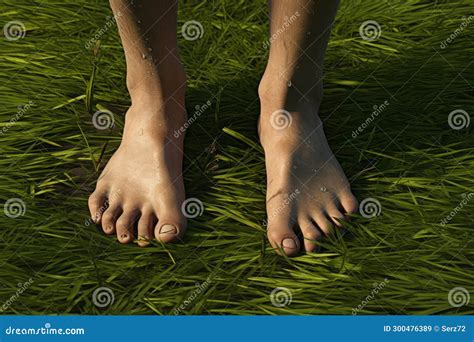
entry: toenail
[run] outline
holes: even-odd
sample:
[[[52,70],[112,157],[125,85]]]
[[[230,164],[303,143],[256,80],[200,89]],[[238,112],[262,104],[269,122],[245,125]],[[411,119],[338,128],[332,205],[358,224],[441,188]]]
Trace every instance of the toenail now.
[[[168,224],[164,224],[160,229],[160,234],[176,234],[177,232],[177,230],[175,226]]]
[[[129,236],[126,234],[122,234],[121,237],[123,239],[125,239]]]
[[[296,244],[294,240],[290,238],[287,238],[282,241],[282,246],[286,248],[295,249],[296,249]]]

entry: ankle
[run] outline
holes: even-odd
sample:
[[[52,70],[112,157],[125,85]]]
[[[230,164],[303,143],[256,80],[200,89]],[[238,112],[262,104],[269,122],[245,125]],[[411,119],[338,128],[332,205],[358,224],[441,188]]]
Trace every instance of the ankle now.
[[[157,98],[160,101],[166,101],[170,99],[184,103],[184,97],[186,89],[186,76],[184,67],[180,60],[175,58],[171,59],[166,59],[158,63],[150,62],[145,65],[138,68],[133,68],[132,72],[127,72],[127,86],[132,102],[142,103],[143,102],[156,102]]]
[[[294,110],[304,104],[310,104],[314,107],[318,108],[322,100],[323,92],[323,87],[322,76],[311,72],[308,68],[301,67],[286,73],[281,71],[287,70],[286,67],[277,68],[269,65],[263,75],[258,90],[260,100],[263,106],[267,103],[272,103],[279,108],[284,108],[288,110]]]

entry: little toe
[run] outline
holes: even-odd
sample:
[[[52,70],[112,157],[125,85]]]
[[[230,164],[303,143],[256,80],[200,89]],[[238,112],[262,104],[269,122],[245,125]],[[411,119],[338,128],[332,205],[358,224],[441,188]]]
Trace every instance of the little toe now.
[[[279,255],[283,253],[288,256],[293,256],[297,255],[300,250],[300,243],[298,238],[292,229],[286,226],[275,225],[269,224],[268,227],[267,235],[271,245]]]
[[[356,198],[350,193],[348,194],[341,195],[340,202],[346,214],[353,214],[358,212],[358,202]]]
[[[95,192],[91,194],[88,200],[88,205],[93,222],[97,224],[101,222],[101,218],[103,213],[107,208],[106,207],[106,200],[107,200],[105,192],[100,192],[96,190]]]
[[[117,206],[112,206],[107,209],[102,216],[101,220],[103,232],[109,235],[110,235],[116,232],[116,222],[122,211],[121,207]]]
[[[116,228],[118,241],[125,244],[131,242],[133,239],[133,230],[138,214],[137,210],[125,210],[124,211],[117,221]]]
[[[150,213],[143,213],[138,223],[138,244],[140,247],[144,247],[148,246],[153,238],[153,229],[156,224],[157,220],[154,214]]]

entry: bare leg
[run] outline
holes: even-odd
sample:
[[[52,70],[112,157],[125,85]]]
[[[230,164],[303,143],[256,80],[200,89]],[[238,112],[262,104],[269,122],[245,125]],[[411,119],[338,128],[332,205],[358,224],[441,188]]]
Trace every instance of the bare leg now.
[[[181,205],[185,197],[182,176],[182,161],[183,135],[175,139],[173,132],[183,126],[186,119],[184,103],[186,76],[178,54],[176,32],[177,0],[143,0],[139,1],[121,0],[109,0],[116,19],[125,54],[127,67],[127,86],[133,103],[126,114],[122,143],[112,157],[98,180],[96,189],[89,199],[89,207],[93,219],[102,225],[105,234],[116,234],[119,242],[128,243],[139,237],[139,245],[144,246],[154,237],[164,242],[180,240],[186,228],[186,222],[180,210]],[[106,211],[101,210],[108,200],[109,204]],[[138,230],[138,237],[133,234],[135,225]]]
[[[268,64],[259,87],[259,92],[261,103],[261,115],[259,125],[259,132],[262,145],[265,151],[267,175],[267,198],[268,236],[272,246],[288,255],[295,255],[303,248],[307,251],[316,251],[316,245],[312,242],[332,232],[334,226],[340,226],[338,219],[344,218],[346,213],[353,213],[357,207],[357,202],[351,191],[350,186],[339,164],[328,145],[318,113],[322,95],[322,66],[331,26],[337,13],[338,1],[332,0],[272,0],[271,5],[271,44]],[[304,237],[303,242],[299,241],[294,229],[299,227]]]

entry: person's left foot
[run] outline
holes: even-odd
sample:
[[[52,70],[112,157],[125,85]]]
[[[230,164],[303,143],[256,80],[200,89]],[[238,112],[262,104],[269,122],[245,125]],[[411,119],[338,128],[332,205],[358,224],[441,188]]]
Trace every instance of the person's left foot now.
[[[299,101],[291,106],[291,112],[284,109],[287,89],[275,87],[265,89],[265,82],[260,85],[261,114],[259,124],[259,134],[261,143],[264,149],[267,174],[267,234],[271,244],[278,252],[282,252],[289,256],[295,256],[301,249],[301,243],[294,230],[298,226],[304,237],[304,251],[311,252],[318,250],[315,241],[333,232],[333,227],[342,227],[340,220],[347,218],[347,214],[354,213],[357,209],[357,201],[351,191],[349,183],[340,165],[328,145],[318,113],[319,104],[309,101]],[[276,77],[272,85],[279,81]]]

